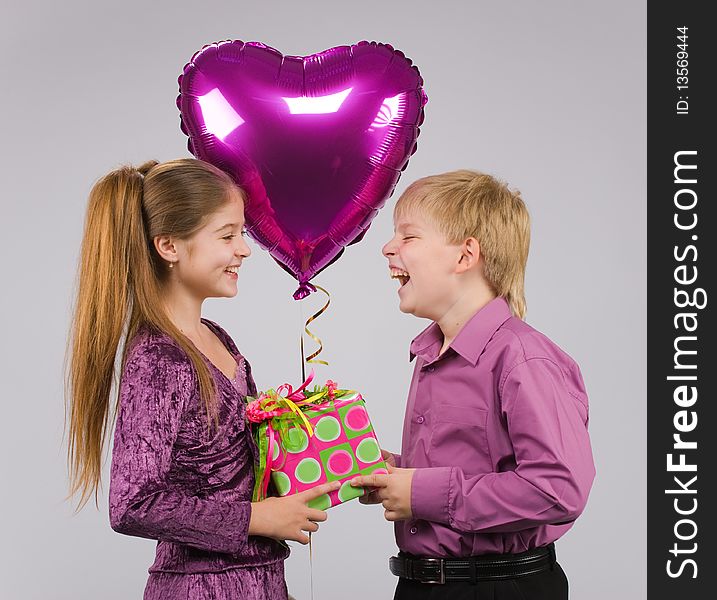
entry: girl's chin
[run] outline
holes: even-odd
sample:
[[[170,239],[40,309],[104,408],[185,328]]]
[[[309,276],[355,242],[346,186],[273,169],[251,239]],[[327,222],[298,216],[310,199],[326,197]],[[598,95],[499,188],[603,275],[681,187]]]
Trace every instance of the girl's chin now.
[[[234,283],[235,284],[224,285],[218,288],[219,289],[215,288],[211,294],[206,297],[223,298],[228,298],[235,297],[238,292],[238,286]]]

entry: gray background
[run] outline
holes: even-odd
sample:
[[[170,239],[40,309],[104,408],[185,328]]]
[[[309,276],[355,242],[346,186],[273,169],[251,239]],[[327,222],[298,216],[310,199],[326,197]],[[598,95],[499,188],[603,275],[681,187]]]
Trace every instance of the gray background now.
[[[521,190],[533,217],[533,236],[527,276],[528,322],[552,337],[581,364],[591,400],[591,432],[598,474],[585,514],[558,544],[558,556],[570,579],[573,599],[645,598],[645,78],[645,1],[397,2],[141,2],[4,2],[0,31],[2,54],[2,234],[0,244],[3,276],[0,396],[3,408],[0,428],[2,543],[0,547],[0,596],[4,599],[121,599],[141,597],[155,542],[117,535],[108,527],[106,487],[98,503],[76,515],[64,497],[67,489],[63,435],[62,365],[87,194],[94,180],[120,163],[187,156],[186,139],[179,129],[176,79],[187,60],[206,43],[224,39],[260,40],[288,54],[306,54],[365,39],[389,42],[412,58],[421,70],[429,98],[418,149],[396,191],[419,176],[462,167],[477,168],[499,176]],[[393,198],[375,220],[365,239],[315,280],[332,292],[332,307],[314,324],[331,366],[319,367],[318,375],[360,389],[365,395],[383,446],[397,450],[411,367],[407,360],[409,340],[427,324],[397,311],[396,282],[390,280],[379,248],[391,235]],[[322,304],[317,295],[300,305],[291,299],[295,282],[253,244],[254,253],[240,273],[238,298],[207,301],[204,314],[222,323],[251,361],[260,388],[299,380],[298,338],[303,320]],[[313,541],[315,599],[391,598],[394,580],[387,570],[387,558],[394,550],[392,529],[382,518],[381,509],[352,503],[334,509]],[[309,549],[297,545],[286,566],[290,591],[300,599],[309,597]]]

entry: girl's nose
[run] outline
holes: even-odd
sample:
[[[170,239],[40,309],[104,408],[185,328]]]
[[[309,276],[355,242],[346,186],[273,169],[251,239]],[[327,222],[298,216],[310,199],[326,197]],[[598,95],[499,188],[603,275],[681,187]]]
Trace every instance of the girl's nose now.
[[[237,252],[241,257],[246,258],[251,255],[251,249],[246,242],[243,236],[239,236],[240,242],[237,247]]]

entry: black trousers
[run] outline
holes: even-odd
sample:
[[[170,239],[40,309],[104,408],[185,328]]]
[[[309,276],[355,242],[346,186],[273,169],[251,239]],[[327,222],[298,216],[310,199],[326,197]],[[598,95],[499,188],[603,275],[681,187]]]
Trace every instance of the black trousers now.
[[[393,600],[568,600],[568,583],[565,573],[556,561],[552,569],[533,575],[524,576],[506,580],[480,581],[475,584],[460,582],[440,584],[428,584],[406,579],[400,577]]]

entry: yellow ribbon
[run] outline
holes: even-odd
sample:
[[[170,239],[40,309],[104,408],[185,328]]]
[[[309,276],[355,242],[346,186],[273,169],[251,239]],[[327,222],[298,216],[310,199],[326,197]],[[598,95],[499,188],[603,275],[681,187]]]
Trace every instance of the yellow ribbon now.
[[[304,405],[309,404],[323,395],[323,393],[317,393],[299,402],[295,402],[287,397],[279,396],[271,403],[267,403],[263,409],[267,411],[274,411],[285,407],[301,419],[310,437],[314,434],[312,425],[299,407]]]
[[[317,343],[319,344],[319,349],[305,359],[305,363],[314,363],[328,365],[328,362],[321,360],[315,360],[315,357],[321,353],[323,349],[321,339],[316,336],[308,329],[308,325],[324,312],[329,306],[331,299],[329,292],[322,287],[315,284],[316,289],[327,295],[327,301],[325,305],[305,322],[305,327],[304,331]],[[303,337],[302,339],[302,355],[303,353]]]
[[[287,398],[282,398],[283,403],[296,415],[301,418],[309,436],[309,437],[313,436],[313,429],[311,424],[303,412],[299,407],[307,402],[303,401],[298,404]]]

